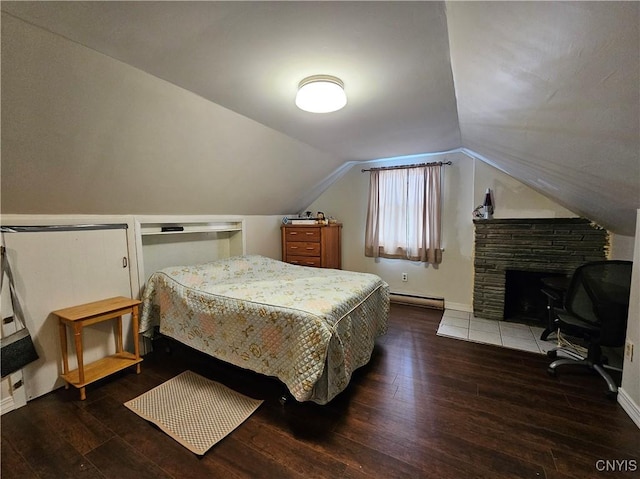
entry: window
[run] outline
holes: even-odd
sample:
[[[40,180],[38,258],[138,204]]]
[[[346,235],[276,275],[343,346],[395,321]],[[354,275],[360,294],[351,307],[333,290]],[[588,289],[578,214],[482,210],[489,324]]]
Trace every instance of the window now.
[[[369,198],[365,238],[365,255],[371,257],[399,258],[438,264],[442,261],[440,216],[441,204],[441,164],[427,166],[371,170]]]

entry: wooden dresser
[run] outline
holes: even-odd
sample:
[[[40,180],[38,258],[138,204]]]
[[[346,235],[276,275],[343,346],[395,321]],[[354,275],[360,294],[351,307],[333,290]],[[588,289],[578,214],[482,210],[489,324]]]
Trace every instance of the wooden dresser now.
[[[341,223],[325,225],[281,225],[282,239],[282,257],[284,262],[299,265],[326,268],[341,269]]]

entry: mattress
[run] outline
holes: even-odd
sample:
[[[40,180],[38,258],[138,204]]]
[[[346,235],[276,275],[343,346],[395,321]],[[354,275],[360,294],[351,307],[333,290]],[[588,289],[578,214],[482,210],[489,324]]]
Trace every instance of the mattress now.
[[[280,379],[296,400],[325,404],[346,388],[354,370],[369,362],[376,338],[386,333],[388,325],[389,301],[389,286],[377,276],[372,274],[297,266],[257,255],[248,255],[229,258],[201,265],[169,267],[154,273],[145,285],[139,331],[150,338],[156,325],[163,334],[219,359],[237,366]]]

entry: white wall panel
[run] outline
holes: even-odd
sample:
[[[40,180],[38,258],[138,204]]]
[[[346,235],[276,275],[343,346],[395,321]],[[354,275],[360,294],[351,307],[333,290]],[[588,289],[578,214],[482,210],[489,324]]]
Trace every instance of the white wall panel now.
[[[107,230],[82,230],[35,232],[4,233],[5,240],[16,284],[28,325],[40,356],[39,360],[23,369],[28,400],[54,390],[64,383],[58,378],[61,370],[58,325],[51,312],[58,309],[120,295],[131,297],[132,291],[129,270],[129,258],[126,229],[111,229]],[[84,338],[86,363],[115,352],[115,342],[112,321],[85,328]],[[125,318],[124,327],[126,337],[130,338],[130,318]],[[75,352],[70,347],[70,367],[75,368]],[[130,341],[124,347],[132,349]],[[127,267],[123,266],[123,257],[127,262]]]

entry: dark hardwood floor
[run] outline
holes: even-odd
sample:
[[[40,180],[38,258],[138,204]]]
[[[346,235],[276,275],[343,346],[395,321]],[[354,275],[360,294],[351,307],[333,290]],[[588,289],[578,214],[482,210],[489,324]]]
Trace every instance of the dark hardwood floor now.
[[[605,398],[605,383],[597,376],[579,371],[561,373],[557,379],[547,377],[545,356],[435,336],[442,312],[392,304],[389,333],[379,340],[370,364],[356,372],[348,389],[326,406],[290,401],[283,407],[278,401],[284,389],[278,381],[231,367],[184,348],[174,349],[170,355],[162,348],[145,358],[140,376],[127,371],[87,388],[87,401],[78,401],[78,391],[59,389],[1,417],[1,471],[3,479],[20,478],[274,478],[571,478],[638,477],[640,473],[640,431],[618,404]],[[146,421],[124,407],[123,403],[171,378],[187,368],[266,402],[244,423],[201,458],[193,454]],[[614,462],[627,471],[601,471]]]

